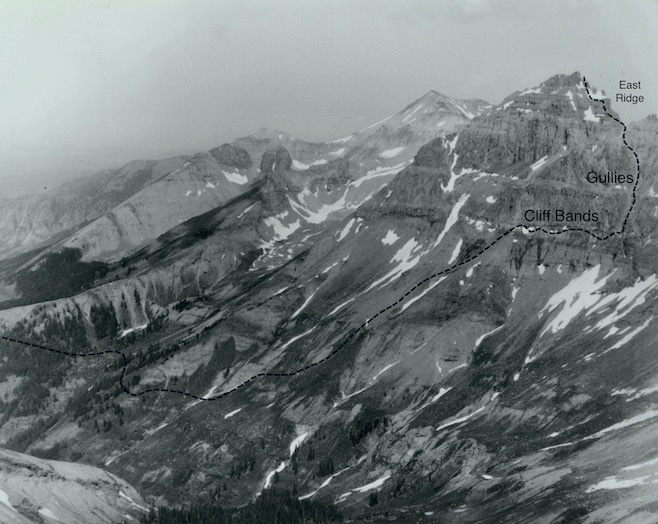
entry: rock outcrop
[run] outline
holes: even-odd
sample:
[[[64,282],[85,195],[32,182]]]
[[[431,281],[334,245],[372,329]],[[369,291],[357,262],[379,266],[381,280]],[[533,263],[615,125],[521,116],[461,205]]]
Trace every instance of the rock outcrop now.
[[[93,466],[41,459],[28,455],[0,449],[0,519],[3,523],[16,524],[63,522],[70,524],[108,524],[125,521],[125,519],[136,520],[148,510],[140,496],[134,488],[114,475]]]
[[[244,149],[231,144],[224,144],[219,147],[211,150],[208,152],[221,164],[240,169],[247,169],[252,165],[252,160],[248,152]]]

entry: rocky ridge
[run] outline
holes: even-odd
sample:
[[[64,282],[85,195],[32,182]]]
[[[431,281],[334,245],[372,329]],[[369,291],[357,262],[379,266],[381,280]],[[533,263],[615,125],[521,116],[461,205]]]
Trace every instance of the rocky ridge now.
[[[630,520],[654,516],[649,486],[655,472],[652,397],[658,377],[650,348],[656,336],[653,301],[658,290],[654,264],[656,215],[654,123],[651,119],[630,127],[628,138],[642,161],[637,203],[624,235],[605,241],[577,232],[553,236],[534,232],[535,222],[517,229],[527,209],[574,209],[587,205],[602,213],[600,222],[575,225],[604,234],[618,228],[632,196],[628,186],[593,185],[584,178],[590,170],[632,172],[634,158],[621,139],[621,129],[588,98],[579,74],[557,76],[532,89],[514,95],[475,118],[457,132],[430,141],[382,187],[345,216],[313,223],[309,196],[344,192],[359,182],[336,161],[319,170],[294,167],[304,146],[281,149],[265,136],[248,138],[262,149],[262,178],[241,195],[176,227],[127,260],[134,272],[108,283],[74,297],[0,313],[6,329],[18,336],[52,344],[58,317],[82,326],[90,343],[121,344],[130,360],[123,382],[134,394],[153,387],[184,391],[213,402],[164,393],[130,397],[117,385],[121,368],[97,357],[68,367],[54,397],[38,398],[36,411],[19,402],[12,409],[27,412],[27,425],[48,414],[61,423],[58,435],[32,437],[28,451],[55,450],[68,459],[74,444],[88,461],[103,455],[102,463],[150,495],[175,504],[193,493],[211,497],[220,484],[222,504],[241,504],[275,482],[297,492],[300,498],[328,501],[350,516],[417,521],[432,517],[453,522],[605,520],[611,513]],[[100,322],[90,306],[109,302],[117,322],[114,338],[99,335]],[[24,382],[18,362],[2,376],[10,395]],[[2,435],[11,442],[17,431],[5,423]],[[174,278],[186,264],[199,270]]]

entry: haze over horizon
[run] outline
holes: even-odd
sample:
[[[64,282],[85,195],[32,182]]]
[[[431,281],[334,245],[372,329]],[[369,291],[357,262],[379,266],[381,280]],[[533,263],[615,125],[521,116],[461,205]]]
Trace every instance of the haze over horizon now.
[[[265,127],[280,129],[304,139],[321,141],[339,138],[390,115],[432,89],[457,98],[480,98],[496,104],[513,91],[533,86],[555,74],[581,71],[591,83],[614,98],[619,80],[642,81],[645,102],[638,105],[613,103],[613,109],[629,122],[658,111],[658,72],[643,66],[658,59],[658,38],[653,30],[658,24],[658,1],[606,2],[604,8],[593,0],[542,2],[481,0],[434,2],[428,0],[398,1],[327,2],[291,0],[275,3],[256,1],[199,2],[141,0],[22,2],[7,0],[0,4],[0,100],[3,117],[0,127],[0,178],[4,180],[4,195],[42,183],[120,165],[132,159],[158,157],[205,150]]]

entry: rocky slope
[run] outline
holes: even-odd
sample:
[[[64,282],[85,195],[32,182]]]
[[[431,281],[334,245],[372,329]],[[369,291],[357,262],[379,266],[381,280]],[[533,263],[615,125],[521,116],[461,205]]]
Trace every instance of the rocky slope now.
[[[115,172],[103,173],[77,187],[72,182],[53,198],[24,198],[4,206],[9,234],[3,253],[8,260],[0,263],[0,299],[19,299],[21,294],[12,280],[18,271],[38,267],[48,255],[68,248],[80,250],[83,260],[116,261],[133,253],[173,227],[240,195],[254,182],[270,175],[276,177],[287,195],[276,208],[270,208],[269,233],[262,232],[262,243],[270,248],[303,225],[308,230],[321,229],[324,222],[344,217],[369,198],[410,162],[418,148],[432,138],[444,135],[491,106],[481,101],[456,100],[431,92],[401,112],[350,137],[349,145],[309,143],[281,132],[262,129],[249,136],[192,157],[178,157],[158,162],[134,162]],[[285,256],[269,248],[260,261],[263,266],[273,266],[270,259]],[[8,257],[35,247],[40,249],[21,256]]]
[[[129,480],[147,498],[174,505],[195,496],[227,506],[243,504],[274,484],[306,499],[331,503],[349,517],[379,522],[639,522],[656,520],[651,488],[656,476],[654,405],[658,372],[650,351],[658,333],[654,320],[658,281],[655,265],[657,124],[652,118],[629,127],[626,138],[641,161],[640,182],[587,180],[589,173],[637,175],[634,155],[622,139],[622,128],[596,100],[605,97],[575,75],[558,75],[479,114],[453,132],[432,137],[393,173],[367,173],[372,169],[393,169],[393,136],[418,117],[429,107],[451,107],[444,97],[430,93],[373,133],[362,131],[337,144],[373,138],[375,153],[347,146],[336,158],[281,133],[262,132],[240,140],[223,152],[239,163],[258,158],[259,178],[238,195],[177,226],[115,264],[93,289],[54,301],[0,311],[5,336],[77,351],[118,348],[128,357],[127,367],[113,354],[70,359],[3,339],[1,439],[18,449],[101,465]],[[367,181],[384,180],[361,193]]]
[[[4,258],[21,253],[48,242],[54,236],[73,229],[98,217],[168,172],[179,169],[186,160],[184,157],[159,162],[151,161],[133,161],[120,169],[103,172],[91,177],[70,182],[57,189],[51,194],[40,196],[30,196],[2,199],[0,207],[0,230],[3,239],[0,245],[0,257]]]
[[[7,450],[0,450],[0,521],[9,524],[51,523],[92,524],[112,523],[137,520],[147,510],[139,494],[130,485],[113,475],[94,467],[58,461],[41,459]]]

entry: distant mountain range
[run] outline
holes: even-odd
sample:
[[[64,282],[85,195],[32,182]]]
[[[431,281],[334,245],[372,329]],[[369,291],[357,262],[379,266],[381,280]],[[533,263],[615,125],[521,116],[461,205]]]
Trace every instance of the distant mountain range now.
[[[654,448],[658,371],[653,354],[656,335],[658,188],[656,184],[658,121],[652,117],[624,128],[606,97],[576,74],[554,76],[538,86],[513,93],[496,107],[479,100],[457,100],[431,91],[395,115],[331,143],[312,143],[266,128],[206,152],[155,161],[140,161],[65,185],[56,196],[11,198],[0,202],[0,413],[0,441],[13,451],[104,468],[133,485],[143,500],[167,506],[195,501],[237,508],[271,487],[336,509],[348,519],[375,522],[568,522],[651,521],[656,515],[652,486],[658,469]],[[72,358],[19,342],[77,353],[120,350],[127,364],[115,354]],[[8,502],[27,519],[33,518],[11,493]],[[614,176],[615,182],[592,182],[590,173]]]

